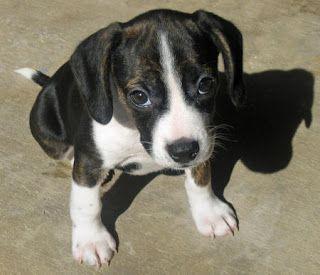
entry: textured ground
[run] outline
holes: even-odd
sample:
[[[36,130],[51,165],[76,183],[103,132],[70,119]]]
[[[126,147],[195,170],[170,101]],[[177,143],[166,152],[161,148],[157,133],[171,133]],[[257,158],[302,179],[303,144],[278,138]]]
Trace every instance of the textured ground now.
[[[235,22],[244,33],[246,77],[253,113],[236,116],[235,120],[242,128],[240,135],[242,142],[227,145],[227,151],[216,159],[215,174],[217,184],[228,184],[224,196],[236,207],[240,222],[240,232],[234,236],[212,241],[198,235],[189,212],[183,185],[183,176],[175,177],[162,176],[142,178],[122,177],[106,196],[104,202],[104,218],[111,228],[116,221],[115,229],[119,237],[119,252],[113,260],[110,267],[99,271],[117,274],[320,274],[320,208],[319,204],[320,184],[319,78],[320,74],[320,1],[303,0],[233,1],[229,0],[211,1],[198,0],[186,1],[138,1],[95,1],[73,0],[67,1],[1,0],[0,5],[0,215],[0,274],[93,274],[95,270],[73,263],[70,251],[70,221],[68,211],[70,164],[56,162],[47,158],[32,138],[28,126],[28,115],[38,90],[37,86],[13,73],[14,69],[27,66],[43,69],[51,74],[68,58],[79,41],[99,28],[113,21],[124,21],[146,10],[163,7],[191,11],[203,7]]]

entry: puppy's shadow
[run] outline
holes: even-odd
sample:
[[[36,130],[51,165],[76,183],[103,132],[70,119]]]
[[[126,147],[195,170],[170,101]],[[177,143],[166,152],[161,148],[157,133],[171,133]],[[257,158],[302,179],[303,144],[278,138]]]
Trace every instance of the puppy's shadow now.
[[[217,196],[224,200],[232,207],[225,199],[223,195],[224,190],[228,183],[235,164],[240,160],[253,172],[272,173],[287,167],[292,157],[292,140],[299,125],[304,121],[306,128],[310,127],[312,120],[311,110],[313,102],[313,91],[314,79],[311,73],[302,69],[295,69],[289,71],[273,70],[252,74],[245,74],[245,79],[247,94],[247,106],[240,110],[236,110],[231,103],[228,96],[220,93],[217,97],[217,112],[215,125],[224,124],[229,126],[224,129],[220,129],[220,134],[224,136],[219,142],[223,144],[223,148],[218,147],[213,159],[212,176],[212,187]],[[144,176],[130,176],[123,173],[103,198],[102,220],[109,231],[115,238],[119,246],[119,239],[117,235],[115,225],[119,216],[128,209],[134,199],[143,188],[160,173],[156,173]]]
[[[247,95],[247,103],[245,108],[237,111],[230,102],[227,95],[223,94],[219,95],[217,105],[218,115],[215,124],[224,124],[232,126],[226,128],[222,134],[226,139],[222,138],[221,142],[224,148],[219,147],[213,161],[212,182],[215,193],[223,199],[223,191],[228,183],[234,166],[239,159],[246,167],[255,172],[266,173],[272,173],[278,171],[287,167],[291,160],[293,151],[292,144],[292,140],[299,125],[304,121],[305,127],[310,128],[312,121],[312,113],[314,77],[311,73],[302,69],[294,69],[289,71],[273,70],[250,74],[245,74],[245,79]]]
[[[104,195],[102,199],[102,221],[105,226],[115,239],[118,247],[119,245],[119,240],[118,235],[116,231],[115,226],[117,220],[120,215],[127,210],[137,195],[150,181],[158,175],[156,173],[145,175],[147,176],[132,176],[124,173],[123,172],[114,184]]]

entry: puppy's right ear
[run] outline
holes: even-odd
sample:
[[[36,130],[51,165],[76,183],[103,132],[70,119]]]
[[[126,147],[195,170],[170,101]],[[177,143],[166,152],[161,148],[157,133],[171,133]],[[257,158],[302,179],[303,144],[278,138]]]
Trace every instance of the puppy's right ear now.
[[[80,44],[76,49],[70,59],[70,65],[81,95],[85,102],[90,115],[93,119],[102,124],[106,124],[111,120],[113,112],[112,99],[109,82],[110,64],[110,56],[114,48],[119,41],[121,36],[121,28],[119,23],[114,23],[100,30],[90,36],[82,42]]]

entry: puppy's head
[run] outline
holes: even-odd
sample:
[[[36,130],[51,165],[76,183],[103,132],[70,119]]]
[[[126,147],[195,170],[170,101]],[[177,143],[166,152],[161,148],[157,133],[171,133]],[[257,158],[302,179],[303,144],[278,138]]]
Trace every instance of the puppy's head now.
[[[213,120],[215,109],[215,99],[219,86],[217,63],[219,52],[223,57],[228,91],[232,101],[237,107],[244,103],[244,91],[242,79],[242,38],[238,29],[231,23],[211,13],[200,11],[190,14],[166,10],[155,10],[139,16],[126,23],[115,23],[96,33],[80,44],[71,59],[71,66],[80,90],[87,105],[90,114],[98,123],[107,124],[116,110],[126,114],[126,120],[131,121],[140,132],[141,143],[159,165],[177,169],[196,165],[206,160],[211,156],[214,145],[214,129]]]

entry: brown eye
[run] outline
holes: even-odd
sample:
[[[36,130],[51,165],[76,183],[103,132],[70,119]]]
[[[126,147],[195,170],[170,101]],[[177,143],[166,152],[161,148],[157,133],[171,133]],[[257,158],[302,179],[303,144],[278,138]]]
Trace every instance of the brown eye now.
[[[214,79],[211,77],[206,77],[208,76],[201,78],[198,84],[198,93],[202,95],[209,93],[211,91],[212,91],[214,84]]]
[[[146,107],[150,105],[151,105],[151,101],[150,101],[148,96],[146,92],[142,90],[134,90],[129,93],[129,98],[132,102],[132,103],[138,107]]]

